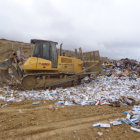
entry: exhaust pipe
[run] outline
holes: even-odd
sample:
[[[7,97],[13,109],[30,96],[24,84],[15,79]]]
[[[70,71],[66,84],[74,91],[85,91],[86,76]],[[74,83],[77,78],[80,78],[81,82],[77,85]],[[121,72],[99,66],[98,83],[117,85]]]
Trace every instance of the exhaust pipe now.
[[[62,47],[63,43],[61,43],[60,46],[60,56],[62,56]]]

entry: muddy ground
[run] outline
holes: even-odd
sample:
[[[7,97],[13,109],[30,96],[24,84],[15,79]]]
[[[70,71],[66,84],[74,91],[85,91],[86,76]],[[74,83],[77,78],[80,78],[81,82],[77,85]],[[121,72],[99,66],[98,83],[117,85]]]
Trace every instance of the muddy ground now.
[[[99,106],[92,105],[88,106],[60,106],[54,106],[54,102],[46,101],[41,101],[39,105],[32,105],[33,101],[25,101],[18,103],[8,103],[8,105],[0,108],[0,139],[3,140],[13,139],[14,140],[49,140],[92,140],[130,140],[140,140],[140,133],[137,133],[130,130],[130,126],[124,124],[119,126],[111,126],[111,128],[93,128],[92,125],[93,123],[102,122],[108,122],[111,120],[115,120],[127,116],[123,112],[132,108],[127,106],[116,107],[112,107],[107,105]],[[104,134],[100,136],[96,133],[101,132]]]

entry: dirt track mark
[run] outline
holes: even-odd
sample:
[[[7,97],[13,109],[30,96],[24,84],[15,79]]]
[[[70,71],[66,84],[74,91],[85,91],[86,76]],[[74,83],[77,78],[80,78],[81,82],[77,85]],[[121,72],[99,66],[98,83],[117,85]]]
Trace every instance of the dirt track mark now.
[[[31,135],[33,139],[45,138],[43,139],[45,139],[55,135],[58,134],[66,133],[71,131],[83,129],[87,128],[92,127],[92,124],[96,122],[105,122],[110,119],[117,119],[121,117],[122,117],[122,113],[117,113],[119,114],[112,114],[100,116],[96,116],[92,117],[82,118],[70,120],[57,122],[51,123],[49,123],[45,125],[37,126],[33,126],[16,130],[15,131],[18,135],[17,134],[17,139],[20,139],[22,137],[26,139],[30,138]],[[13,129],[11,132],[11,134],[13,130],[14,131]]]

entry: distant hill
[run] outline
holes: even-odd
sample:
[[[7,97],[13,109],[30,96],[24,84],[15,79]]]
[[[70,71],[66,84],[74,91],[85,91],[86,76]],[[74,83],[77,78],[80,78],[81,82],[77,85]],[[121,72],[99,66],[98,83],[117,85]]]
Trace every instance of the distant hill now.
[[[3,39],[0,39],[0,59],[1,61],[7,59],[11,53],[14,53],[12,52],[17,51],[18,47],[20,49],[21,53],[22,53],[26,56],[24,57],[29,57],[27,56],[31,55],[33,49],[33,45],[32,45],[29,43],[27,43],[15,41]]]

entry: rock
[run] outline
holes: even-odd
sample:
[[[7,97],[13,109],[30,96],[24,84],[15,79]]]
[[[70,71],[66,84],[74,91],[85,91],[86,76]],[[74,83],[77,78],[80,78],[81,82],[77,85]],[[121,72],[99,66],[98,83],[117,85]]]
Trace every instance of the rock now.
[[[101,136],[103,135],[103,132],[97,132],[98,135]]]

